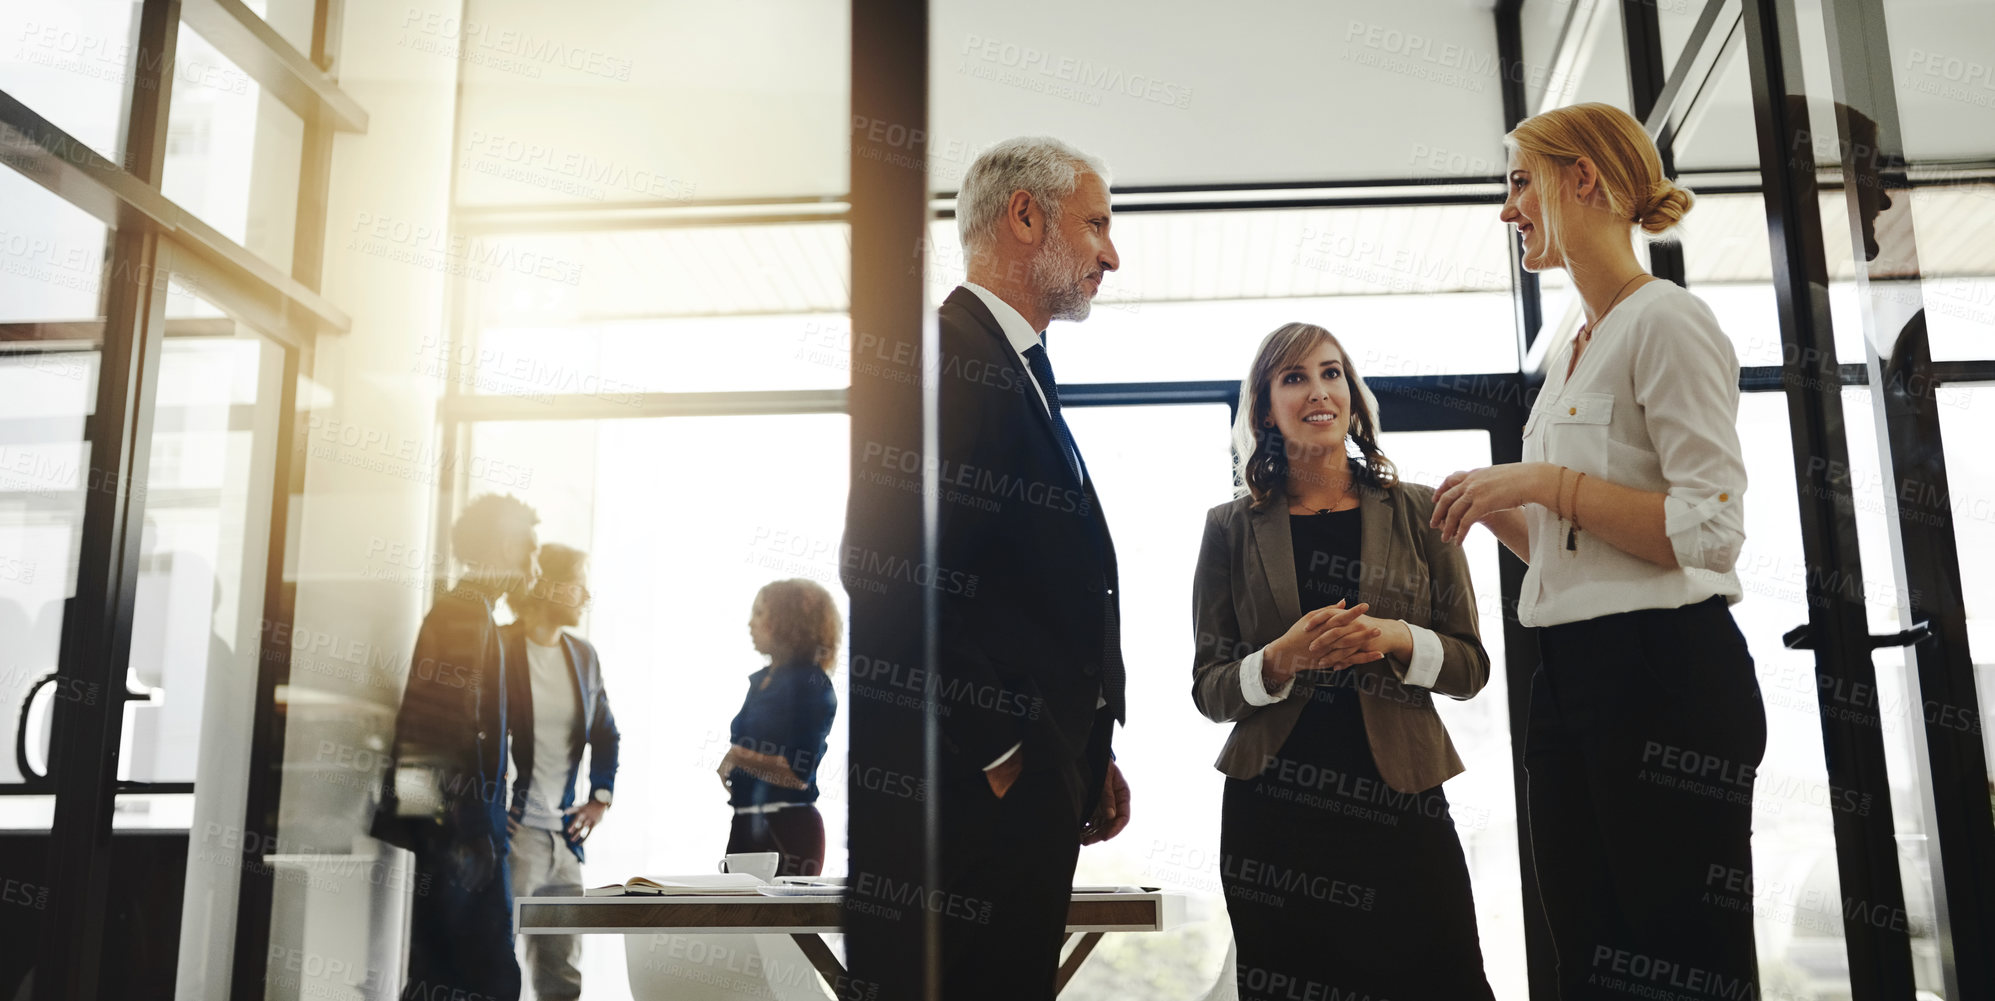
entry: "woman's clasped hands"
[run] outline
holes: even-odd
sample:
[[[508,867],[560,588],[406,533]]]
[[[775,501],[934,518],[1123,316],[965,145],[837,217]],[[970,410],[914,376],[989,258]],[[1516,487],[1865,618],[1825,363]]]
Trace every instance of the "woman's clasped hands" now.
[[[1382,659],[1386,653],[1379,641],[1384,638],[1386,623],[1368,616],[1369,603],[1347,607],[1340,602],[1303,615],[1279,638],[1267,646],[1263,652],[1262,671],[1265,686],[1271,691],[1285,685],[1302,671],[1337,670]]]

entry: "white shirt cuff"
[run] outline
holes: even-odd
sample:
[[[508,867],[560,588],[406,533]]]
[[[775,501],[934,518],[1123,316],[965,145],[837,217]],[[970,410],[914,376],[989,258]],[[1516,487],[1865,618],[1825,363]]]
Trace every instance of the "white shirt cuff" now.
[[[983,770],[988,771],[1000,766],[1013,757],[1022,747],[1022,742],[1014,745],[1000,756],[989,764],[985,766]]]
[[[1728,491],[1708,495],[1698,504],[1672,494],[1664,497],[1665,531],[1679,566],[1726,572],[1731,569],[1739,548],[1738,535],[1724,530],[1728,526],[1715,523],[1722,517],[1730,524],[1742,524],[1742,516],[1726,510],[1730,506],[1736,511],[1737,495]]]
[[[1430,689],[1438,677],[1444,662],[1445,650],[1437,634],[1422,626],[1408,622],[1407,626],[1411,636],[1413,648],[1403,685]]]
[[[1244,696],[1249,705],[1260,706],[1270,705],[1287,698],[1294,685],[1294,678],[1290,678],[1278,691],[1270,693],[1266,690],[1262,673],[1263,652],[1256,650],[1241,661],[1241,684]]]

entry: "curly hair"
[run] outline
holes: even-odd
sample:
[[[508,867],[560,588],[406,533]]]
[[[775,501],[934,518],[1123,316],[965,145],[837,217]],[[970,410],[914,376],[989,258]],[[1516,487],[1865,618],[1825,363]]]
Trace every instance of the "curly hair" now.
[[[503,568],[508,557],[507,544],[531,532],[540,520],[533,508],[511,494],[485,494],[474,498],[465,505],[452,527],[451,543],[455,556],[474,572],[488,572]]]
[[[828,674],[834,671],[842,635],[842,618],[829,592],[814,581],[801,577],[767,583],[757,593],[755,603],[763,609],[768,623],[772,666],[780,667],[808,660]]]

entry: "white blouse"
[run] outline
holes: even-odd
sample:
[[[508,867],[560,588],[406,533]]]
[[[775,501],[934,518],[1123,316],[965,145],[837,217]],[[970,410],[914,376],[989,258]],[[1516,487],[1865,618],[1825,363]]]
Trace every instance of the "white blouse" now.
[[[1591,342],[1568,379],[1569,344],[1553,359],[1524,431],[1523,460],[1551,462],[1626,487],[1665,494],[1665,530],[1680,566],[1668,569],[1628,553],[1581,529],[1567,548],[1569,523],[1558,518],[1555,508],[1532,504],[1523,509],[1529,534],[1530,565],[1522,586],[1517,618],[1525,626],[1548,626],[1641,609],[1679,607],[1722,594],[1735,604],[1743,591],[1733,568],[1744,539],[1742,498],[1748,481],[1736,427],[1739,368],[1734,348],[1705,302],[1666,279],[1645,284],[1613,308],[1594,330]]]

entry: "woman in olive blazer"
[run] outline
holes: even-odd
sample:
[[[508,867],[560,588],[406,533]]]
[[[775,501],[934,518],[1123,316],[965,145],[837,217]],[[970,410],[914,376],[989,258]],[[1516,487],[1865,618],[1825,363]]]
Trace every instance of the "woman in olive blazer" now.
[[[1464,768],[1432,703],[1432,692],[1469,699],[1487,683],[1490,663],[1479,639],[1474,594],[1464,556],[1429,527],[1433,488],[1401,482],[1376,442],[1376,406],[1335,338],[1320,327],[1290,323],[1265,338],[1243,387],[1235,433],[1241,496],[1208,512],[1194,586],[1196,641],[1193,699],[1208,719],[1235,724],[1216,767],[1227,775],[1221,837],[1222,878],[1238,951],[1238,982],[1241,999],[1288,997],[1312,989],[1325,996],[1473,999],[1492,997],[1484,976],[1466,864],[1440,785]]]

